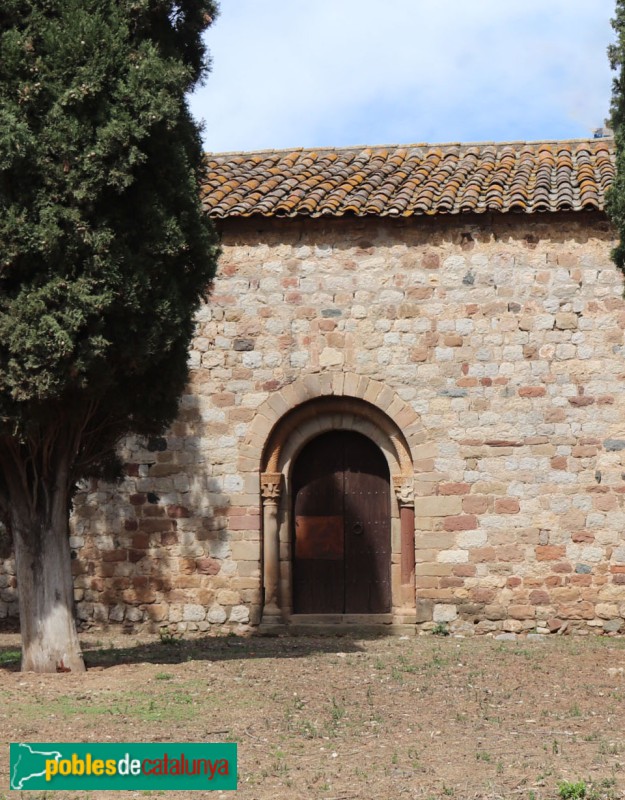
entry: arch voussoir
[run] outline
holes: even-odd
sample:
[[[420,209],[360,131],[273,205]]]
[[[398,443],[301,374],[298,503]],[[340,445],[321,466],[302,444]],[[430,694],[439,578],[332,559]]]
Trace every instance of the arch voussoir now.
[[[291,469],[302,449],[318,436],[333,431],[354,431],[367,436],[383,453],[387,461],[391,478],[390,490],[396,504],[393,514],[393,614],[402,619],[409,617],[415,606],[414,592],[415,560],[414,460],[411,452],[413,444],[421,444],[426,436],[418,414],[389,387],[374,379],[354,373],[309,375],[285,387],[258,407],[258,413],[262,420],[249,428],[254,447],[258,445],[260,431],[265,432],[265,443],[259,457],[263,515],[263,576],[266,601],[263,623],[271,624],[289,613],[293,575],[291,569]],[[247,446],[246,455],[253,448]]]

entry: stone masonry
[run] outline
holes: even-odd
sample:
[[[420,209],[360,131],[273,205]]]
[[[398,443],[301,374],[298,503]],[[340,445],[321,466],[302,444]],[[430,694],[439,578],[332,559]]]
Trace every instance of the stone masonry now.
[[[609,259],[613,234],[602,212],[461,215],[394,219],[229,219],[222,221],[223,255],[214,294],[198,315],[196,339],[190,357],[192,379],[177,421],[165,437],[125,445],[126,477],[121,488],[85,485],[76,500],[72,536],[78,617],[85,623],[150,623],[179,631],[239,629],[261,621],[263,590],[260,474],[263,449],[276,422],[300,403],[328,395],[363,398],[411,431],[406,437],[414,472],[416,626],[428,630],[440,623],[462,633],[546,631],[612,632],[625,630],[625,306],[622,276]],[[8,558],[0,575],[0,616],[16,614],[14,570]]]

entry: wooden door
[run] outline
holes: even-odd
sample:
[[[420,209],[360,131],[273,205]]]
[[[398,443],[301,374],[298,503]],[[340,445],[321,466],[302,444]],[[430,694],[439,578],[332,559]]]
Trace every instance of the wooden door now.
[[[384,613],[390,611],[391,603],[390,579],[390,490],[388,465],[379,448],[363,435],[347,431],[334,431],[317,437],[305,446],[298,457],[293,472],[294,520],[293,597],[295,613]]]

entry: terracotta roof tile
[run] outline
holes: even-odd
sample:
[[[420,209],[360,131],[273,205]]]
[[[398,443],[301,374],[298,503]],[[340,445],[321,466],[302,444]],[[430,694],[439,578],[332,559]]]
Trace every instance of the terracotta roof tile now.
[[[425,214],[485,213],[489,211],[524,212],[603,209],[605,193],[615,176],[613,139],[567,141],[396,146],[216,154],[207,154],[207,176],[202,189],[203,203],[209,215],[217,218],[241,216],[341,216],[345,214],[384,216],[407,216]]]

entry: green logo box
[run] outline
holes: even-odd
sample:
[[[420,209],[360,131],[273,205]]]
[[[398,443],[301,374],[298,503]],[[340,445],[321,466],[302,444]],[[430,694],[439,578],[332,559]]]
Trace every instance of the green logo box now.
[[[10,743],[10,789],[15,790],[66,790],[235,790],[237,786],[237,745],[233,743],[116,743],[112,744],[38,743]]]

